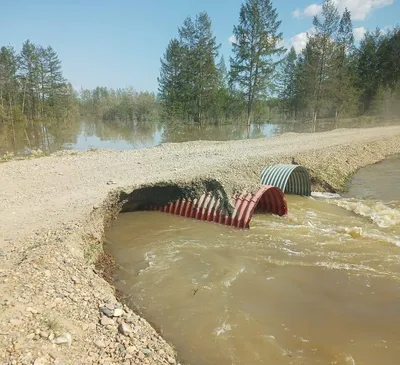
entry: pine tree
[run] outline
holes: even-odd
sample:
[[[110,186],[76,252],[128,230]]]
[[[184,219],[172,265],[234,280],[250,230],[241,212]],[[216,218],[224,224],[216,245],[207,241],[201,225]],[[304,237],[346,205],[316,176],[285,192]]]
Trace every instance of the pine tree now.
[[[158,77],[160,97],[163,101],[166,112],[172,114],[178,110],[180,115],[188,120],[193,120],[200,124],[205,120],[211,118],[220,79],[220,75],[215,63],[219,47],[213,34],[211,20],[206,12],[201,12],[194,20],[190,17],[186,18],[182,26],[178,28],[179,40],[170,41],[161,64],[161,71],[159,79]]]
[[[296,84],[296,65],[297,55],[295,50],[293,46],[292,46],[288,54],[283,61],[281,66],[280,75],[280,88],[279,97],[281,101],[283,112],[290,117],[294,117],[295,113]]]
[[[39,97],[39,68],[37,47],[28,40],[23,45],[19,58],[20,72],[20,76],[23,87],[22,104],[21,108],[23,113],[27,115],[32,119],[36,118],[38,116],[37,111],[37,106]]]
[[[349,108],[354,101],[355,94],[352,65],[352,53],[354,50],[354,38],[350,12],[346,8],[340,21],[336,41],[336,46],[334,63],[335,69],[335,77],[332,91],[334,103],[335,119],[338,120],[340,115],[347,108]]]
[[[219,77],[217,68],[215,64],[215,60],[218,55],[219,44],[217,45],[215,36],[212,33],[211,20],[206,12],[202,12],[196,16],[194,22],[189,16],[185,21],[183,25],[179,30],[180,40],[180,44],[183,50],[183,77],[185,85],[184,94],[186,109],[195,122],[202,123],[204,113],[212,107],[215,94],[217,90]]]
[[[242,6],[240,10],[239,25],[234,26],[233,33],[236,41],[232,43],[234,57],[230,58],[231,70],[231,79],[238,87],[244,93],[247,105],[247,124],[250,125],[251,121],[253,105],[256,100],[265,98],[267,91],[272,85],[272,79],[277,65],[277,61],[273,59],[284,51],[283,47],[280,47],[278,42],[282,39],[282,33],[278,32],[281,22],[277,20],[278,15],[270,0],[247,0]]]
[[[158,78],[160,98],[162,101],[166,112],[169,117],[176,116],[182,117],[183,98],[182,91],[184,83],[183,78],[183,71],[182,67],[183,59],[183,51],[178,40],[173,38],[168,45],[165,53],[161,62],[161,69],[159,78]]]
[[[4,121],[8,119],[14,120],[12,115],[17,95],[18,87],[16,75],[17,69],[17,57],[15,51],[12,47],[1,47],[0,52],[0,121]]]
[[[335,50],[334,38],[338,29],[340,17],[337,9],[332,0],[325,0],[323,3],[321,17],[315,16],[313,20],[313,24],[315,28],[315,35],[312,36],[309,43],[312,48],[310,51],[318,58],[313,60],[317,62],[317,71],[313,93],[314,96],[311,104],[313,121],[315,123],[319,114],[325,109],[329,108],[330,98],[330,94],[333,89],[334,72],[335,72],[333,59]],[[316,66],[312,64],[312,69]]]
[[[229,78],[228,72],[225,61],[224,56],[221,56],[220,60],[216,67],[217,67],[218,72],[219,86],[221,88],[228,88]]]
[[[380,87],[381,87],[382,75],[379,68],[379,60],[378,51],[382,41],[382,34],[379,28],[372,32],[368,31],[360,43],[357,53],[357,64],[356,68],[357,78],[357,85],[361,92],[361,96],[360,100],[361,104],[361,112],[365,113],[369,111]],[[374,107],[376,110],[376,102]]]
[[[394,92],[400,80],[400,28],[397,27],[383,35],[377,52],[378,52],[379,65],[378,65],[381,76],[382,83],[385,87],[389,87]]]

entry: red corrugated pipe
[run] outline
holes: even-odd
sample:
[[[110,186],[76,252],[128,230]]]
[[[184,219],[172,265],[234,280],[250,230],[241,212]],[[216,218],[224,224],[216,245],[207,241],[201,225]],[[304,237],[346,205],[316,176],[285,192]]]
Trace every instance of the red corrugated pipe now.
[[[214,222],[239,228],[248,228],[254,212],[267,212],[281,216],[286,215],[288,211],[285,196],[281,189],[271,186],[265,185],[257,193],[253,194],[244,192],[233,197],[235,201],[235,207],[232,214],[222,212],[221,207],[221,201],[215,197],[210,193],[205,193],[198,199],[185,199],[183,198],[160,207],[152,205],[151,209],[186,217],[205,221]]]

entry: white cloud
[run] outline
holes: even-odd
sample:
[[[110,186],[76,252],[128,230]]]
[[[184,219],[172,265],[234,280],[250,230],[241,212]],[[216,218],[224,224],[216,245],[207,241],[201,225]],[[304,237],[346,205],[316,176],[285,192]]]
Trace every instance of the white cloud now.
[[[366,29],[363,27],[357,27],[359,28],[354,28],[353,31],[355,41],[360,41],[364,36],[366,32]]]
[[[310,28],[307,32],[303,32],[295,35],[295,36],[291,38],[289,43],[289,47],[293,46],[296,52],[298,53],[302,51],[305,47],[307,43],[309,36],[315,33],[315,29],[314,28]]]
[[[236,43],[236,37],[233,35],[232,35],[228,38],[228,42],[231,44]]]
[[[305,8],[304,11],[304,15],[312,17],[321,13],[322,9],[322,5],[318,4],[312,4]]]
[[[296,9],[296,10],[292,12],[292,16],[295,18],[299,18],[300,17],[302,12],[301,11],[300,9]]]
[[[338,8],[341,12],[347,7],[349,11],[350,11],[352,15],[352,19],[357,20],[363,20],[373,11],[377,9],[385,7],[393,4],[395,0],[334,0]]]
[[[363,20],[372,12],[377,9],[385,7],[393,4],[395,0],[333,0],[341,14],[346,7],[351,13],[353,20]],[[321,13],[322,9],[322,5],[314,3],[306,7],[303,12],[299,9],[296,9],[292,14],[295,18],[299,18],[302,15],[312,17]]]
[[[306,32],[303,32],[296,35],[290,39],[290,45],[293,46],[297,53],[301,52],[305,47],[307,42],[308,37]]]

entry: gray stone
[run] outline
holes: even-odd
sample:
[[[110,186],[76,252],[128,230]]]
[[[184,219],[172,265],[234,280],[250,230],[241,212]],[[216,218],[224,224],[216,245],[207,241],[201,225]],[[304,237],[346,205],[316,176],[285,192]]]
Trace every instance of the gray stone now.
[[[132,334],[132,329],[129,325],[125,323],[122,323],[118,325],[118,331],[122,334],[126,336],[128,336],[131,332]]]
[[[99,310],[101,313],[108,317],[113,317],[114,313],[114,311],[106,307],[100,307]]]
[[[109,325],[113,325],[114,323],[113,319],[109,318],[105,316],[103,316],[100,321],[101,325],[105,326]]]
[[[71,345],[72,341],[72,337],[71,334],[67,333],[66,333],[61,336],[56,338],[54,341],[55,344],[62,345],[64,344]]]
[[[151,352],[151,350],[147,349],[142,349],[142,351],[146,356],[150,354]]]
[[[169,363],[170,364],[175,364],[176,362],[174,358],[169,356],[167,359],[167,360]]]
[[[126,351],[124,345],[120,344],[118,345],[118,349],[120,353],[124,353]]]
[[[75,284],[79,283],[80,280],[79,279],[77,276],[72,276],[71,279]]]

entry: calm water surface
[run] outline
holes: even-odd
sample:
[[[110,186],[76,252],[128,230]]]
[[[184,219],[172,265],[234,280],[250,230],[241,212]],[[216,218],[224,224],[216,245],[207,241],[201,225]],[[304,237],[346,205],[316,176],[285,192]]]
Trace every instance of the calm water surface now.
[[[17,154],[22,154],[39,149],[47,153],[65,149],[86,150],[91,148],[124,150],[156,146],[161,143],[190,141],[195,140],[231,140],[266,137],[287,132],[317,132],[331,130],[337,128],[348,128],[369,127],[394,123],[385,121],[376,122],[372,121],[344,120],[337,125],[332,121],[320,121],[315,125],[310,123],[292,122],[281,123],[273,122],[252,125],[249,130],[244,124],[210,125],[200,127],[196,125],[174,125],[158,122],[130,123],[98,121],[78,121],[55,124],[37,123],[19,124],[14,127],[0,123],[0,155],[10,152]]]
[[[399,155],[382,163],[363,169],[354,178],[348,195],[339,199],[288,197],[289,215],[285,218],[259,214],[253,218],[250,231],[243,231],[155,212],[138,212],[121,214],[107,234],[107,247],[120,266],[116,286],[126,294],[130,303],[141,311],[145,317],[163,329],[165,338],[174,344],[184,364],[200,365],[207,364],[289,364],[300,365],[327,364],[398,365],[400,355],[400,212]]]

